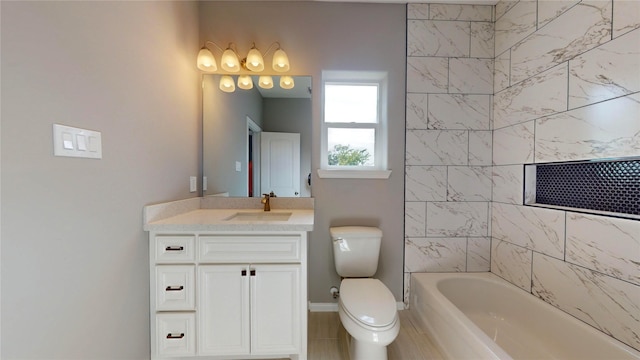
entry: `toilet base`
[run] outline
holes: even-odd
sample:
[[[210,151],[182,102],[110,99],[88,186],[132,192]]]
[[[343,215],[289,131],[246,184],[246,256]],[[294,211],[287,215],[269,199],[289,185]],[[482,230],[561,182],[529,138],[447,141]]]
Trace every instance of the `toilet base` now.
[[[350,336],[349,350],[350,360],[388,360],[387,351],[387,346],[380,346],[362,342],[356,340]]]

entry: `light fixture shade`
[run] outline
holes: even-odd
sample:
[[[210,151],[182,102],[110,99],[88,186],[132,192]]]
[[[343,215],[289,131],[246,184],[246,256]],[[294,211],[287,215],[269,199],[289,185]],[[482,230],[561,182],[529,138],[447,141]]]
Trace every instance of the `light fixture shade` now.
[[[220,78],[219,88],[224,92],[230,93],[235,91],[235,86],[234,81],[232,77],[228,75],[225,75]]]
[[[250,76],[246,75],[242,75],[238,77],[238,87],[245,90],[248,90],[253,88],[253,82]]]
[[[240,69],[240,64],[237,56],[235,52],[231,48],[227,48],[223,53],[221,60],[221,66],[225,71],[232,72],[238,72]]]
[[[257,72],[264,70],[264,61],[262,56],[260,52],[256,47],[252,47],[250,51],[248,52],[245,65],[249,70]]]
[[[295,86],[293,78],[291,76],[285,75],[287,76],[281,76],[280,79],[280,87],[284,89],[291,89]]]
[[[259,85],[260,87],[265,89],[269,89],[273,88],[273,81],[271,76],[260,76],[259,79]]]
[[[197,59],[197,68],[202,71],[209,72],[213,72],[217,70],[216,62],[214,57],[210,50],[205,47],[202,47],[198,54]]]
[[[288,58],[286,54],[282,49],[278,48],[274,53],[272,65],[274,70],[278,72],[284,72],[289,71],[290,67]]]

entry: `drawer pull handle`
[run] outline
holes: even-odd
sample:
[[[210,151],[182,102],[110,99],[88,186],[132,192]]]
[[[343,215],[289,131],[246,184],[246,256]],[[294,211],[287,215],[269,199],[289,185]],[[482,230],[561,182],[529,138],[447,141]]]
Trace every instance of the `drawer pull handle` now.
[[[246,276],[247,275],[247,271],[246,270],[242,270],[241,272],[241,276]]]
[[[166,336],[167,339],[180,339],[184,338],[185,334],[184,333],[176,334],[168,333]]]
[[[250,270],[250,276],[255,276],[256,274],[256,270],[252,270],[254,269]]]
[[[164,249],[167,251],[183,251],[184,249],[184,247],[182,246],[168,246]]]
[[[182,286],[167,286],[165,290],[168,291],[181,291],[185,288]]]

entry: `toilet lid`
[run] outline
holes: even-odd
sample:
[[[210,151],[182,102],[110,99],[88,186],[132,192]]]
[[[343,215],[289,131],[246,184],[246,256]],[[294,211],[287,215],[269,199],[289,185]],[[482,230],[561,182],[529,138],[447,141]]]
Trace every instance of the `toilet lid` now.
[[[382,327],[389,325],[395,321],[397,314],[395,298],[384,284],[377,279],[364,278],[366,279],[346,279],[342,280],[340,288],[340,300],[344,308],[349,314],[353,318],[369,326]]]

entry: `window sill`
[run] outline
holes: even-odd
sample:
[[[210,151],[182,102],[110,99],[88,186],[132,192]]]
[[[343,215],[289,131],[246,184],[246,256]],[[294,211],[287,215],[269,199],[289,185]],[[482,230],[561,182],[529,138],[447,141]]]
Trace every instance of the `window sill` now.
[[[391,174],[391,170],[334,170],[318,169],[317,173],[320,178],[328,178],[351,179],[388,179]]]

